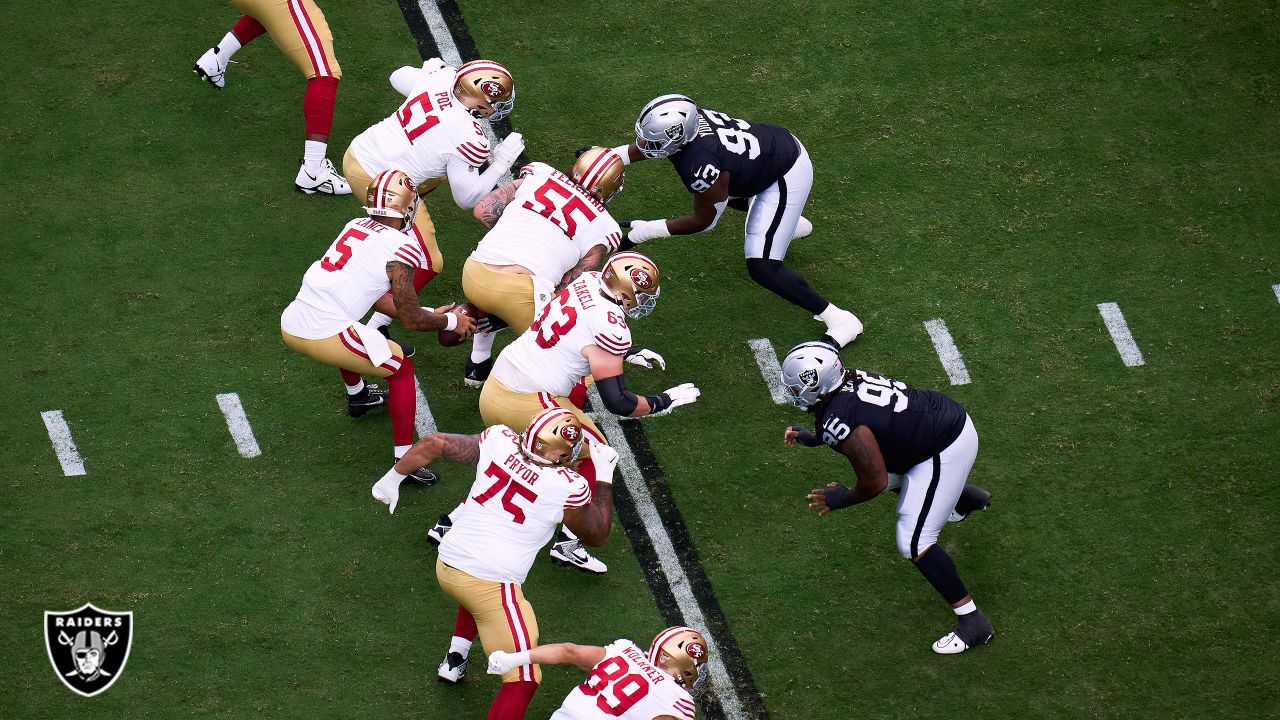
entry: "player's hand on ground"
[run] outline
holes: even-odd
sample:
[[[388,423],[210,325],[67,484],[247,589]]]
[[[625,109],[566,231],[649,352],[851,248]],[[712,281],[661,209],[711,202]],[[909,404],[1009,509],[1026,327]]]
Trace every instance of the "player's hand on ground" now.
[[[660,369],[665,370],[665,360],[661,355],[651,350],[633,348],[626,353],[625,362],[646,368],[651,370],[656,364]]]
[[[816,447],[821,444],[815,434],[806,428],[800,427],[790,426],[784,430],[784,444],[790,447],[794,447],[797,443],[809,447]]]
[[[510,168],[525,147],[525,143],[522,134],[518,132],[512,132],[495,147],[490,157],[490,165]]]
[[[422,70],[429,74],[442,70],[449,67],[441,58],[435,57],[425,61],[422,66]]]
[[[671,398],[671,404],[668,410],[673,410],[677,407],[695,402],[701,394],[699,389],[692,383],[685,383],[670,389],[664,392]]]
[[[784,444],[789,447],[794,447],[796,444],[796,440],[800,432],[797,428],[789,426],[784,431]]]
[[[824,488],[816,488],[804,497],[810,502],[808,506],[812,509],[819,509],[819,516],[824,516],[832,511],[832,507],[828,505],[828,496],[837,497],[842,497],[848,493],[848,488],[837,482],[831,482]]]
[[[518,665],[514,658],[514,654],[499,650],[496,650],[489,656],[487,670],[488,674],[501,675],[517,667]]]

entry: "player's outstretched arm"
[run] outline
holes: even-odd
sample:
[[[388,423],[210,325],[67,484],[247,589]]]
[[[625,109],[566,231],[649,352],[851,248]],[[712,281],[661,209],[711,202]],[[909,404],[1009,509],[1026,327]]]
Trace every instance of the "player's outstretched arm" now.
[[[583,670],[590,670],[605,658],[605,649],[597,646],[583,646],[570,643],[557,643],[536,647],[531,650],[513,653],[498,650],[489,655],[488,673],[499,675],[521,666],[531,664],[549,665],[562,664],[571,664]]]
[[[818,509],[820,515],[826,515],[831,511],[870,500],[879,495],[887,487],[888,479],[883,457],[873,433],[864,425],[859,425],[836,449],[847,458],[852,466],[859,481],[852,490],[839,483],[828,483],[827,487],[814,489],[806,497],[810,508]]]
[[[602,244],[592,247],[584,254],[577,264],[565,273],[557,284],[557,291],[575,280],[584,272],[600,268],[607,253],[606,247]]]
[[[394,466],[396,471],[405,474],[429,464],[441,458],[473,467],[478,463],[480,435],[465,435],[436,432],[419,439],[413,446]]]
[[[494,189],[474,206],[473,211],[474,217],[488,229],[492,229],[507,207],[514,199],[516,192],[524,179],[517,179],[512,182]]]
[[[445,329],[459,333],[464,339],[471,336],[475,331],[475,321],[470,317],[447,306],[439,312],[420,307],[416,290],[413,283],[413,269],[405,263],[393,260],[387,263],[386,268],[387,275],[391,283],[391,293],[396,316],[406,328],[417,331],[427,331]]]

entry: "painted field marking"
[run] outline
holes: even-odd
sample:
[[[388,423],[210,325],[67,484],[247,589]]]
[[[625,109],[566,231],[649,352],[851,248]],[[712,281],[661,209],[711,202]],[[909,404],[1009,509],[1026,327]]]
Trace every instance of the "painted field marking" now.
[[[1272,288],[1274,293],[1276,297],[1278,302],[1280,302],[1280,284],[1276,284],[1272,286]]]
[[[779,405],[785,405],[789,404],[786,398],[785,391],[781,381],[781,371],[778,358],[770,340],[763,338],[747,340],[748,344],[753,352],[762,377],[767,385],[773,402]]]
[[[1129,329],[1118,304],[1111,302],[1098,304],[1097,307],[1102,318],[1125,365],[1129,367],[1142,366],[1145,361]]]
[[[238,394],[234,393],[225,393],[216,395],[216,401],[226,420],[231,435],[240,455],[245,458],[252,458],[261,455],[261,450],[255,437]]]
[[[41,416],[46,427],[54,450],[65,476],[81,476],[86,475],[87,471],[74,443],[69,426],[66,421],[61,410],[42,411]]]
[[[663,573],[684,619],[684,625],[700,629],[713,647],[717,644],[709,629],[702,610],[693,593],[691,583],[679,561],[676,550],[664,526],[645,479],[616,416],[607,412],[593,412],[590,417],[605,434],[609,444],[619,455],[618,467],[628,491],[634,500],[645,530],[653,544]],[[736,694],[732,690],[734,683],[722,661],[719,653],[711,652],[708,664],[710,676],[708,685],[719,701],[727,717],[735,719],[744,718],[745,714]],[[597,389],[593,383],[589,389],[592,407],[605,407]]]
[[[423,437],[432,433],[437,432],[438,428],[430,409],[429,403],[415,375],[416,406],[415,419],[415,427],[419,437]]]
[[[944,321],[940,318],[935,318],[924,322],[925,328],[929,334],[940,360],[950,379],[951,385],[962,385],[971,383],[971,379],[960,353]]]

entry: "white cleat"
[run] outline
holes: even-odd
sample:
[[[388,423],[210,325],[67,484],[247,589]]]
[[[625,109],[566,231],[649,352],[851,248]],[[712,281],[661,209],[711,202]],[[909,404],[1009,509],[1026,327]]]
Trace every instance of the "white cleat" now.
[[[343,176],[339,174],[330,160],[325,157],[318,172],[314,175],[308,172],[304,163],[300,168],[295,181],[296,190],[309,194],[320,193],[334,195],[349,195],[352,191],[348,182]]]
[[[225,88],[225,73],[230,60],[224,60],[220,54],[217,47],[213,47],[204,53],[196,62],[193,68],[195,73],[215,88],[220,89]]]
[[[968,644],[963,641],[955,632],[951,632],[934,643],[932,647],[934,652],[940,654],[957,654],[963,652],[969,648]]]
[[[587,552],[577,538],[570,539],[562,534],[558,534],[557,539],[549,553],[556,565],[575,567],[581,571],[596,574],[603,574],[607,572],[607,565]]]
[[[942,654],[959,654],[974,646],[988,643],[994,638],[994,631],[991,624],[979,608],[969,615],[961,616],[954,630],[935,642],[932,647],[935,653]]]
[[[449,684],[456,684],[460,682],[465,675],[468,658],[457,652],[450,651],[446,655],[444,659],[438,668],[437,676],[439,681]]]
[[[371,491],[373,498],[389,506],[389,513],[393,514],[398,503],[400,481],[392,478],[383,478],[373,486]]]
[[[793,235],[793,239],[800,239],[809,236],[813,230],[813,223],[801,215],[798,221]]]
[[[863,324],[853,313],[843,310],[838,310],[837,318],[827,323],[827,336],[839,347],[843,347],[858,337],[864,330]],[[821,320],[821,316],[813,316],[817,320]]]

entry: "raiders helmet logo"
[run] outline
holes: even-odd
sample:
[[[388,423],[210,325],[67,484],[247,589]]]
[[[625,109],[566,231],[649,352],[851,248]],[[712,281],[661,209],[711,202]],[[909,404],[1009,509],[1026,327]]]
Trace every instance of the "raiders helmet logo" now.
[[[685,648],[686,653],[694,660],[700,662],[706,657],[706,649],[702,644],[695,641],[687,644]]]
[[[505,90],[501,84],[492,80],[487,80],[480,83],[480,89],[487,97],[494,98],[499,98],[504,94]]]
[[[815,388],[818,383],[818,374],[816,369],[807,369],[799,373],[799,378],[805,387],[810,388]]]
[[[652,276],[643,268],[639,267],[634,267],[629,270],[629,275],[636,288],[640,290],[651,290],[653,286]]]
[[[78,609],[64,612],[46,611],[44,624],[46,648],[51,663],[60,680],[72,691],[87,697],[98,695],[113,685],[123,671],[130,652],[132,636],[132,612],[114,612],[103,610],[87,603]]]
[[[577,425],[567,424],[561,427],[559,431],[560,436],[573,445],[580,438],[581,432]]]

